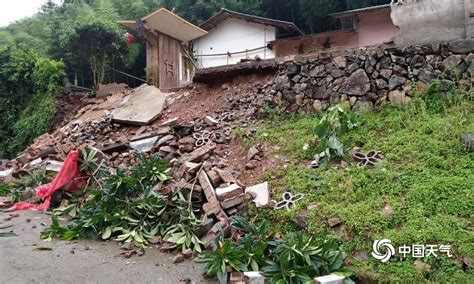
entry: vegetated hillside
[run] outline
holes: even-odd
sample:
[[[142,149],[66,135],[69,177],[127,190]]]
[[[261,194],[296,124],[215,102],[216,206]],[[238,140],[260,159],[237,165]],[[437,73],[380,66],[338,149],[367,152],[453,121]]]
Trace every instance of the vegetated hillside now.
[[[306,195],[292,211],[256,210],[257,217],[267,221],[286,234],[303,232],[306,237],[314,237],[320,240],[337,239],[342,248],[349,256],[345,263],[352,265],[358,277],[365,279],[408,282],[428,279],[433,281],[465,283],[473,281],[472,259],[474,255],[473,209],[474,199],[474,154],[466,151],[458,139],[460,134],[474,131],[474,107],[472,90],[464,92],[455,89],[446,100],[448,94],[439,88],[439,82],[433,82],[428,91],[418,92],[411,106],[405,109],[398,109],[387,106],[380,112],[358,113],[362,125],[339,138],[347,149],[360,146],[361,152],[372,150],[381,151],[386,158],[374,167],[359,168],[347,151],[341,162],[337,161],[316,169],[309,168],[310,161],[316,153],[320,153],[319,143],[315,136],[315,127],[319,122],[320,116],[308,117],[272,115],[272,121],[267,124],[257,126],[258,130],[253,139],[242,136],[242,141],[247,145],[262,143],[269,149],[274,149],[272,155],[283,155],[291,158],[289,162],[267,171],[260,179],[270,182],[273,193],[272,198],[280,201],[282,192],[289,189],[294,193],[302,193]],[[410,257],[403,259],[398,255],[385,264],[375,259],[371,255],[373,241],[389,238],[397,249],[400,245],[424,244],[451,245],[452,259],[439,252],[437,258],[432,256],[418,259]]]

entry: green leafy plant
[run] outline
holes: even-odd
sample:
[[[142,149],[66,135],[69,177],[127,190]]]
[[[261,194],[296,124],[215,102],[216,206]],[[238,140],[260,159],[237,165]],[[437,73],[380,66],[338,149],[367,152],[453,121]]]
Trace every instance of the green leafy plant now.
[[[269,245],[269,241],[274,240],[274,234],[270,232],[268,225],[264,223],[255,224],[251,222],[246,218],[238,215],[235,215],[230,218],[231,226],[235,229],[245,234],[239,241],[239,247],[246,252],[245,265],[255,271],[259,271],[266,263],[266,255]]]
[[[290,258],[288,252],[280,256],[282,257],[278,262],[268,261],[266,266],[262,269],[261,273],[265,276],[270,278],[270,282],[275,284],[294,283],[312,283],[311,279],[308,275],[311,270],[311,266],[301,266],[297,264],[294,260]]]
[[[332,273],[342,273],[349,277],[350,271],[342,269],[345,254],[337,250],[337,246],[335,242],[325,242],[321,245],[316,245],[312,238],[306,240],[300,235],[292,242],[278,240],[270,242],[271,254],[273,257],[273,261],[267,261],[267,265],[262,268],[262,274],[270,278],[272,283],[306,283],[315,277]]]
[[[57,237],[66,240],[78,238],[93,238],[112,239],[122,242],[131,242],[137,246],[146,246],[149,240],[158,235],[164,236],[173,224],[177,224],[184,219],[183,214],[187,214],[188,204],[188,199],[178,191],[165,196],[153,190],[154,186],[168,178],[164,173],[168,166],[166,162],[155,156],[148,158],[140,155],[140,163],[129,171],[118,168],[115,173],[109,173],[102,179],[94,179],[94,183],[100,188],[93,188],[88,191],[89,196],[83,204],[75,204],[55,210],[55,218],[64,217],[75,217],[62,227],[56,222],[47,230],[42,233],[42,237],[46,239]],[[82,154],[82,160],[92,166],[96,163],[95,158],[95,153],[90,152]],[[201,242],[194,236],[189,246],[194,246],[197,251]],[[83,169],[91,169],[86,164]]]
[[[275,239],[274,235],[263,222],[256,224],[241,216],[232,216],[230,221],[233,228],[244,234],[235,242],[228,240],[224,241],[221,234],[216,240],[214,251],[204,253],[197,261],[205,264],[205,269],[208,276],[213,276],[217,275],[221,283],[227,280],[227,274],[231,269],[241,272],[249,270],[259,271],[265,276],[270,278],[272,283],[310,283],[314,277],[333,273],[343,274],[348,277],[351,273],[343,268],[343,261],[346,255],[338,250],[335,242],[328,241],[318,244],[312,239],[304,239],[300,234],[288,240]]]
[[[189,248],[196,252],[201,253],[202,251],[201,245],[202,247],[205,243],[199,239],[189,227],[186,227],[182,224],[178,224],[171,227],[167,234],[168,237],[166,239],[167,241],[175,244],[183,250],[183,251]]]
[[[196,262],[205,264],[205,271],[208,276],[212,277],[217,275],[219,282],[223,284],[227,283],[227,278],[228,272],[234,269],[239,272],[243,271],[247,271],[247,267],[244,261],[241,260],[245,258],[245,251],[234,245],[231,240],[224,240],[222,236],[221,238],[216,238],[214,251],[207,251],[201,256],[196,260]]]
[[[357,127],[361,124],[354,113],[342,105],[337,105],[330,107],[321,119],[315,129],[315,133],[320,141],[321,152],[314,157],[318,162],[320,159],[324,159],[329,162],[333,156],[343,156],[344,152],[344,145],[340,141],[338,137]]]

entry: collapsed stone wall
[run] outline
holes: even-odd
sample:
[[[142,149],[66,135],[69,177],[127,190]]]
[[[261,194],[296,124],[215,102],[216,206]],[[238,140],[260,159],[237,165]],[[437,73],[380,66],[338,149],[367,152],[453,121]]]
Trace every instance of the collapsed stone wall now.
[[[302,115],[316,111],[322,111],[331,105],[345,103],[355,110],[379,108],[388,103],[397,106],[404,106],[410,103],[413,92],[414,81],[418,88],[423,88],[433,79],[438,78],[449,84],[455,80],[462,85],[471,87],[474,79],[474,40],[461,40],[445,44],[435,44],[419,46],[409,46],[401,48],[385,47],[362,49],[333,53],[328,52],[310,56],[297,58],[291,61],[280,63],[277,76],[269,86],[269,93],[273,95],[275,107],[281,111],[299,111]]]

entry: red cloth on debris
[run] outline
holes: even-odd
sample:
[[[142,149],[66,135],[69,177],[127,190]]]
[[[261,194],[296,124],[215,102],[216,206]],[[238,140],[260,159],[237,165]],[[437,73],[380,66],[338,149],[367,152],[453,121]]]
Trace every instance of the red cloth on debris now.
[[[74,150],[70,151],[65,161],[59,172],[52,182],[45,185],[41,185],[36,188],[36,196],[45,202],[42,204],[35,204],[24,202],[18,202],[8,210],[14,211],[15,210],[31,210],[42,211],[48,209],[50,205],[51,199],[54,193],[60,189],[64,188],[68,191],[72,191],[78,188],[79,185],[85,184],[85,179],[77,179],[81,174],[79,168],[78,157],[79,159],[80,151]]]

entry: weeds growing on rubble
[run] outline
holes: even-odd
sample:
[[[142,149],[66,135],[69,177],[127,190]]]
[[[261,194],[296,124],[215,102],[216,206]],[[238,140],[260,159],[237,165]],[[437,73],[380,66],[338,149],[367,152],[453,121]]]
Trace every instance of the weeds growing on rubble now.
[[[379,112],[369,112],[359,114],[364,121],[362,126],[341,136],[341,142],[350,147],[359,146],[362,152],[376,149],[384,154],[385,159],[374,167],[358,168],[347,154],[344,159],[351,164],[346,168],[327,167],[323,169],[311,169],[307,166],[312,156],[317,153],[317,148],[304,149],[304,144],[313,139],[315,125],[319,122],[319,118],[292,118],[279,127],[269,124],[258,129],[255,136],[258,141],[280,145],[278,153],[293,158],[286,166],[269,170],[261,179],[269,180],[274,196],[289,188],[295,193],[306,193],[305,197],[292,211],[258,210],[258,216],[282,232],[302,232],[293,222],[300,214],[307,214],[304,234],[318,241],[334,237],[341,244],[341,249],[349,254],[348,259],[359,278],[380,281],[418,282],[428,280],[438,282],[472,282],[474,272],[469,263],[474,257],[474,235],[472,231],[472,212],[474,181],[474,154],[465,151],[459,140],[459,134],[474,132],[473,90],[465,92],[458,89],[446,89],[442,82],[434,81],[425,92],[419,93],[413,98],[411,106],[405,109],[386,107]],[[446,256],[428,257],[420,259],[396,257],[384,264],[369,256],[375,239],[390,239],[394,245],[426,244],[451,245],[452,259]],[[328,219],[338,217],[341,224],[331,228]],[[367,258],[359,257],[367,252]]]
[[[49,240],[56,236],[64,240],[69,240],[77,238],[95,238],[99,236],[103,239],[111,239],[122,242],[132,242],[137,246],[146,246],[149,240],[159,236],[166,236],[181,249],[191,248],[197,251],[201,251],[201,242],[191,231],[198,226],[199,222],[194,215],[194,208],[188,204],[188,198],[179,191],[165,196],[154,190],[158,186],[167,179],[165,171],[168,167],[166,162],[155,156],[148,158],[139,155],[141,162],[129,171],[122,169],[117,169],[115,173],[109,173],[102,179],[95,179],[95,188],[88,190],[89,198],[84,204],[73,204],[55,211],[52,224],[50,229],[42,232],[42,238]],[[93,167],[87,167],[86,159],[90,164],[95,161],[93,155],[86,154],[83,158],[83,166],[93,171]],[[62,216],[75,217],[62,227],[58,219]],[[180,224],[184,219],[188,221],[185,228],[177,227],[174,224]],[[184,233],[179,239],[175,240],[178,233]],[[100,173],[97,169],[93,172]]]
[[[231,268],[239,272],[248,271],[260,271],[265,276],[270,278],[271,283],[306,283],[315,277],[332,273],[337,273],[349,276],[350,272],[342,268],[345,255],[337,249],[337,244],[333,242],[323,242],[319,245],[311,238],[304,238],[300,235],[286,241],[275,237],[275,234],[270,231],[270,227],[262,223],[257,225],[240,216],[232,216],[231,221],[232,227],[240,232],[241,236],[238,242],[223,239],[222,234],[215,241],[215,250],[206,252],[196,261],[205,264],[206,275],[218,277],[220,283],[227,283],[227,271]]]

